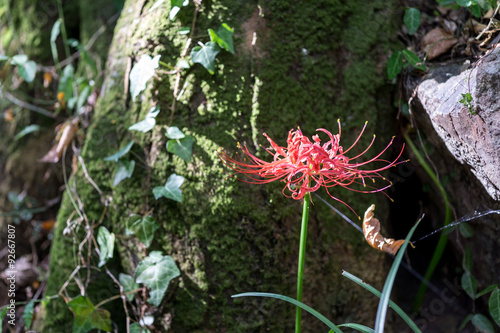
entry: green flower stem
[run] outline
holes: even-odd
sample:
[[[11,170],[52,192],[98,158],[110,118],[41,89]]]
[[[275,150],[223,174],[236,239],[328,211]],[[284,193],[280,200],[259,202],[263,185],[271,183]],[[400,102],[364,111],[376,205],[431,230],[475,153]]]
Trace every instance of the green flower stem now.
[[[298,270],[297,285],[297,301],[302,302],[303,278],[304,271],[305,253],[307,233],[307,229],[309,213],[310,197],[310,193],[308,192],[304,195],[303,210],[301,229],[300,237],[299,254]],[[295,333],[301,333],[301,316],[302,310],[299,306],[296,309],[296,318]]]
[[[424,157],[420,153],[415,145],[406,133],[404,136],[406,142],[423,168],[434,183],[438,189],[443,199],[445,207],[445,218],[444,225],[447,225],[451,222],[452,218],[451,208],[450,208],[447,194],[444,188],[431,168],[427,163]],[[447,241],[447,233],[443,232],[441,235],[424,277],[425,281],[429,281],[433,274],[439,262],[446,247]],[[423,302],[427,287],[423,281],[416,295],[412,311],[414,312],[418,312]]]

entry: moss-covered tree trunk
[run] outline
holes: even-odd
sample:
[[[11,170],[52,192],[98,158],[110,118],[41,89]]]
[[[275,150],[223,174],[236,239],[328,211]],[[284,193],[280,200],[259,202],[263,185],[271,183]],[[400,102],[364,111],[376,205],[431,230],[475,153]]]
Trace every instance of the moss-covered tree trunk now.
[[[384,1],[230,1],[202,1],[197,14],[194,3],[182,8],[174,21],[169,21],[170,1],[149,12],[155,1],[126,1],[110,48],[105,82],[81,153],[90,177],[101,188],[102,196],[90,185],[81,168],[70,182],[71,193],[66,193],[60,213],[52,253],[47,295],[55,294],[77,265],[71,249],[80,241],[62,235],[68,221],[77,219],[69,195],[78,196],[89,221],[100,221],[104,211],[103,225],[118,235],[124,235],[126,220],[130,214],[151,214],[161,226],[149,251],[158,250],[174,258],[181,271],[181,277],[172,283],[161,307],[147,309],[155,317],[154,330],[178,332],[290,332],[294,323],[294,309],[290,305],[271,300],[252,298],[233,300],[230,295],[248,291],[271,292],[294,296],[295,290],[301,203],[282,196],[282,184],[249,185],[228,177],[215,151],[220,147],[234,154],[238,141],[262,157],[267,156],[259,144],[268,145],[261,134],[265,132],[283,146],[289,130],[298,126],[310,137],[318,127],[337,131],[337,118],[341,119],[344,146],[350,146],[367,119],[369,133],[361,140],[360,147],[369,143],[372,133],[377,133],[377,143],[387,143],[395,132],[391,127],[391,99],[384,78],[389,42],[394,30],[394,3]],[[351,321],[372,325],[377,301],[341,276],[342,268],[379,287],[384,277],[383,255],[366,246],[360,234],[335,215],[315,198],[310,223],[303,300],[336,323]],[[194,27],[190,49],[199,41],[208,42],[207,28],[217,29],[224,22],[235,29],[235,54],[220,52],[213,76],[198,64],[177,74],[171,72],[183,54],[189,36],[179,34],[180,27]],[[131,66],[144,54],[160,57],[169,68],[161,66],[135,102],[130,99],[127,81]],[[168,126],[176,126],[195,139],[192,161],[187,162],[167,152],[165,131]],[[135,143],[129,156],[137,161],[134,174],[116,187],[112,186],[116,164],[103,160],[133,139]],[[117,240],[114,262],[121,264],[121,271],[132,275],[137,264],[144,257],[144,249],[131,241]],[[44,333],[71,327],[72,315],[60,299],[45,305]],[[155,200],[151,188],[163,185],[172,173],[185,177],[182,203],[163,198]],[[336,189],[335,195],[346,201],[360,214],[380,197]],[[161,108],[156,127],[146,134],[127,130],[129,126],[142,119],[154,104]],[[104,273],[97,284],[91,283],[86,290],[94,304],[119,292],[112,287],[103,287],[108,278]],[[304,315],[305,331],[326,330],[324,326],[312,317]],[[123,326],[125,314],[119,315],[121,301],[117,301],[112,319]],[[357,218],[344,206],[338,207],[352,218]],[[384,204],[382,199],[376,210],[383,214]],[[80,293],[74,287],[72,298]]]

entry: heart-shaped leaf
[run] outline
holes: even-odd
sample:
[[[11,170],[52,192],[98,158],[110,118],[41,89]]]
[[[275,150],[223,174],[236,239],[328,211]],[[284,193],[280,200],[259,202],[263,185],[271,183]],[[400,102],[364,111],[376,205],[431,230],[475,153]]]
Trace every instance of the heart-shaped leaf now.
[[[134,214],[129,217],[127,224],[127,229],[130,230],[133,234],[137,236],[142,243],[148,248],[151,244],[152,240],[153,240],[155,231],[159,228],[159,226],[154,219],[154,218],[150,216],[142,217],[139,215]]]
[[[80,296],[68,302],[68,305],[75,315],[73,326],[73,333],[85,333],[90,331],[93,329],[99,329],[108,332],[112,330],[110,317],[110,313],[108,311],[101,309],[96,309],[90,300],[84,296]]]
[[[223,23],[219,28],[217,32],[211,29],[208,29],[211,41],[217,43],[220,47],[233,54],[234,54],[234,47],[233,38],[234,30],[225,23]]]
[[[101,226],[98,231],[97,241],[99,245],[100,255],[100,259],[98,267],[102,267],[109,259],[113,258],[114,245],[115,239],[115,235],[109,232],[107,228],[103,226]]]
[[[159,60],[161,56],[159,55],[153,58],[152,59],[149,55],[143,54],[140,59],[133,67],[130,73],[130,89],[132,100],[135,101],[135,99],[139,94],[142,91],[146,88],[146,84],[149,79],[154,75],[155,70],[159,65]]]
[[[182,203],[182,192],[180,188],[183,183],[185,179],[184,177],[174,174],[172,174],[168,179],[165,186],[156,187],[152,190],[156,200],[162,197],[171,199]]]
[[[131,177],[135,168],[135,161],[133,160],[119,160],[117,163],[117,169],[114,180],[113,185],[114,186],[116,186],[123,180]]]
[[[215,68],[215,59],[217,55],[221,50],[217,44],[213,42],[209,42],[203,45],[200,41],[199,46],[193,47],[191,54],[191,59],[193,63],[199,63],[208,70],[209,74],[214,74]]]
[[[119,159],[128,153],[136,141],[132,140],[118,152],[105,158],[104,161],[113,161],[118,162],[118,158]]]
[[[149,111],[144,120],[141,121],[129,127],[128,129],[131,130],[141,131],[141,132],[145,133],[149,131],[155,126],[156,122],[155,117],[159,114],[160,110],[161,109],[157,106],[153,106]]]
[[[161,251],[152,251],[138,266],[135,275],[136,283],[144,283],[149,288],[151,288],[148,303],[159,306],[171,280],[180,275],[180,272],[171,256],[162,256]]]
[[[188,162],[191,160],[192,152],[192,147],[194,142],[194,138],[191,136],[186,136],[185,138],[181,139],[173,140],[169,140],[167,143],[167,151],[176,155]]]

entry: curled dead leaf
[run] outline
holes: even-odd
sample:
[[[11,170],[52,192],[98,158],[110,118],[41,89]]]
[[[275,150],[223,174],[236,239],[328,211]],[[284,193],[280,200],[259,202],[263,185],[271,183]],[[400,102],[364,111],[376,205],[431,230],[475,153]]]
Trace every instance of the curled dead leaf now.
[[[61,157],[65,149],[67,149],[73,140],[78,130],[78,120],[74,119],[66,122],[61,127],[57,135],[58,143],[52,147],[48,153],[39,160],[39,162],[52,163],[57,163]]]
[[[427,60],[431,60],[443,54],[448,51],[451,47],[457,43],[457,40],[452,34],[441,28],[436,28],[431,30],[422,38],[421,43],[421,47],[427,54]]]
[[[363,221],[363,232],[366,240],[372,247],[381,251],[386,252],[390,254],[395,255],[405,240],[395,240],[391,238],[390,239],[383,237],[380,233],[380,223],[378,219],[374,217],[374,212],[375,206],[376,205],[372,204],[365,213]]]

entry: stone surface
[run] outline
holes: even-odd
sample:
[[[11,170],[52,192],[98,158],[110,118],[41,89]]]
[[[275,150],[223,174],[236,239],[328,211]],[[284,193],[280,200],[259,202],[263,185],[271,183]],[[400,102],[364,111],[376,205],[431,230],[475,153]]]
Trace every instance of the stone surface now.
[[[500,97],[500,46],[489,53],[471,68],[460,72],[462,65],[454,65],[432,70],[428,77],[421,82],[417,89],[416,98],[430,118],[433,127],[450,152],[460,163],[468,165],[470,169],[494,200],[500,200]],[[471,108],[474,114],[464,105],[459,102],[467,92],[471,94],[472,98]]]

